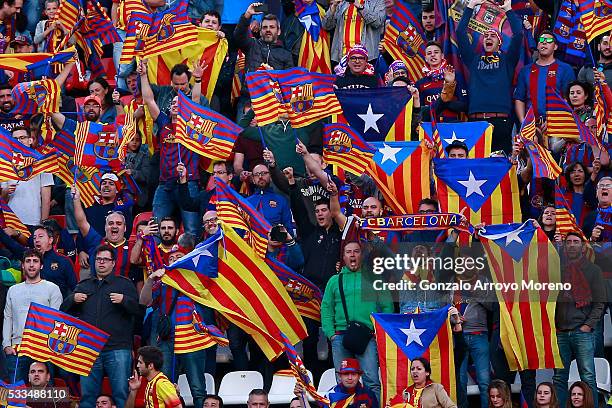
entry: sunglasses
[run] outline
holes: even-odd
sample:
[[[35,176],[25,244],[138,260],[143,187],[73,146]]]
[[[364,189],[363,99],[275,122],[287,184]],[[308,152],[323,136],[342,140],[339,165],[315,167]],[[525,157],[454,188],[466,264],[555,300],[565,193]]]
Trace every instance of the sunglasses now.
[[[550,37],[540,37],[539,39],[539,43],[547,43],[549,44],[554,42],[554,38]]]

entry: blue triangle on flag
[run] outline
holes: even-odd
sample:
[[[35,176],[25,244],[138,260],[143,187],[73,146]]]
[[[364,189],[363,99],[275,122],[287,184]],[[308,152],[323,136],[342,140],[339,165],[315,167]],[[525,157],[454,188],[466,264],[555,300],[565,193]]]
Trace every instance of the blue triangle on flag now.
[[[205,241],[199,244],[190,252],[170,265],[167,269],[170,270],[181,268],[203,274],[208,277],[215,278],[218,276],[218,243],[222,238],[222,231],[220,228],[218,232],[210,237]]]
[[[391,176],[400,165],[420,146],[420,142],[409,142],[397,141],[393,142],[389,141],[390,142],[372,142],[370,143],[376,150],[373,156],[373,160],[387,175]]]
[[[507,175],[512,165],[507,158],[501,157],[497,158],[471,159],[434,159],[434,171],[436,176],[449,186],[448,187],[460,196],[473,211],[479,211],[482,206],[490,197],[504,177]]]
[[[404,87],[385,87],[387,88],[336,90],[335,92],[339,102],[342,107],[344,116],[349,125],[361,134],[366,141],[380,141],[384,140],[401,112],[404,110],[411,97],[409,91]]]
[[[480,231],[479,235],[494,242],[517,262],[523,258],[524,254],[531,242],[537,229],[531,220],[529,220],[522,224],[518,223],[491,225],[486,226]]]
[[[437,124],[437,126],[443,148],[445,148],[455,140],[463,141],[467,146],[469,151],[475,146],[484,134],[488,127],[491,126],[488,122],[480,121],[478,122],[464,122],[442,123]],[[433,132],[431,122],[425,122],[420,124],[427,135],[432,135]]]
[[[421,356],[426,352],[437,335],[440,329],[447,320],[449,305],[434,311],[415,314],[386,314],[372,313],[374,319],[383,329],[402,351],[410,361]]]

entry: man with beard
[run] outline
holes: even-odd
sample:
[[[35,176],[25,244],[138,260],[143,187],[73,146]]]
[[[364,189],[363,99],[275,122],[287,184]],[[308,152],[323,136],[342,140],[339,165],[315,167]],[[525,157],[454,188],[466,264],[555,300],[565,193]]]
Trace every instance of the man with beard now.
[[[8,83],[0,85],[0,126],[6,130],[11,132],[14,127],[18,126],[26,128],[30,126],[30,115],[23,116],[25,115],[16,114],[12,111],[15,105],[15,102],[12,96],[12,86]]]
[[[594,358],[595,349],[594,330],[601,318],[605,305],[605,288],[601,269],[589,261],[585,256],[585,243],[579,232],[569,232],[564,241],[565,256],[562,256],[561,271],[562,282],[571,284],[571,289],[560,292],[556,303],[555,320],[557,331],[557,341],[564,368],[555,369],[553,380],[555,385],[560,406],[565,406],[567,398],[567,383],[569,375],[569,369],[572,359],[576,359],[580,378],[590,386],[594,396],[598,395],[596,383]]]
[[[604,73],[607,84],[612,84],[612,45],[610,42],[610,35],[608,34],[602,37],[598,45],[599,57],[597,66]],[[587,82],[594,86],[595,82],[592,63],[590,63],[580,69],[577,78],[580,81]]]
[[[255,188],[253,194],[246,199],[257,209],[271,225],[283,224],[289,233],[294,236],[295,228],[291,211],[289,204],[286,198],[274,192],[271,187],[271,178],[269,169],[265,164],[261,164],[254,167],[252,175]]]
[[[100,183],[100,194],[95,196],[95,201],[93,205],[85,209],[86,216],[92,227],[101,235],[104,233],[105,223],[104,219],[111,211],[119,211],[126,217],[126,229],[129,236],[132,224],[132,211],[133,201],[123,190],[123,184],[115,173],[109,172],[102,175]]]
[[[99,97],[92,95],[88,95],[83,102],[83,112],[86,120],[93,122],[98,122],[101,114],[101,109],[102,103]],[[65,114],[59,113],[52,113],[51,116],[55,125],[63,131],[71,135],[75,134],[77,122],[71,119],[66,118]]]
[[[477,44],[470,44],[467,33],[468,23],[476,6],[484,4],[484,0],[470,0],[467,7],[457,28],[457,38],[462,59],[469,69],[470,77],[468,92],[470,96],[468,110],[470,120],[475,121],[486,120],[494,126],[492,144],[492,151],[503,150],[510,153],[513,123],[510,118],[512,107],[511,92],[515,68],[519,58],[522,39],[522,31],[521,20],[511,8],[511,0],[505,0],[501,8],[505,11],[512,30],[512,38],[507,52],[500,52],[502,37],[499,31],[492,29],[487,30],[483,35],[484,53],[477,53],[476,48]],[[490,98],[494,93],[497,98]]]
[[[28,387],[33,391],[32,395],[36,395],[37,390],[43,390],[48,389],[50,397],[48,398],[43,398],[29,397],[26,402],[26,406],[30,408],[70,408],[70,401],[68,397],[62,398],[56,398],[51,391],[53,386],[48,366],[42,362],[35,362],[30,365],[28,377],[29,381]]]
[[[134,264],[140,263],[144,235],[155,234],[159,234],[160,242],[157,246],[163,259],[165,264],[169,265],[168,256],[177,244],[178,230],[175,219],[171,217],[164,217],[159,223],[159,225],[153,224],[153,220],[151,219],[141,234],[138,234],[136,241],[130,253],[130,261]]]
[[[57,285],[40,277],[43,263],[43,257],[37,250],[29,249],[24,252],[22,259],[22,270],[24,281],[9,288],[4,311],[3,336],[3,345],[9,377],[11,379],[28,381],[28,369],[33,360],[25,356],[17,357],[16,348],[21,342],[29,307],[32,302],[56,309],[60,307],[62,300],[62,293]]]
[[[88,262],[92,267],[94,264],[96,248],[102,244],[111,246],[116,252],[114,267],[115,275],[128,277],[130,268],[130,246],[125,237],[126,229],[126,222],[125,217],[122,212],[113,211],[105,217],[105,236],[103,237],[94,229],[91,226],[86,217],[80,198],[80,192],[76,186],[72,186],[71,192],[73,197],[74,211],[75,217],[79,230],[83,237],[83,246],[84,250],[88,255]]]

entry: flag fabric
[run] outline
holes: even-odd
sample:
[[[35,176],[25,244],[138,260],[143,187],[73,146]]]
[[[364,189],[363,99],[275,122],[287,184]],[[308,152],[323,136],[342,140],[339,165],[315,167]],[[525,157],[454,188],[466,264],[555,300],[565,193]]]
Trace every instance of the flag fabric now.
[[[304,127],[333,114],[341,114],[341,108],[333,88],[335,76],[331,75],[311,72],[301,66],[285,70],[260,70],[246,74],[246,83],[251,97],[252,105],[257,119],[258,127],[277,122],[280,117],[286,115],[294,128]]]
[[[74,151],[74,161],[76,165],[84,167],[94,167],[100,169],[108,169],[117,170],[121,169],[122,165],[119,159],[119,150],[120,142],[115,124],[105,124],[88,121],[77,121],[74,137],[75,150]]]
[[[56,13],[55,20],[62,23],[65,28],[72,29],[76,28],[77,24],[80,19],[81,5],[79,0],[66,0],[61,2],[58,9]],[[61,43],[57,49],[62,49],[64,45],[66,45],[70,37],[69,35],[66,35]]]
[[[237,57],[234,69],[234,74],[232,78],[231,96],[231,100],[232,104],[237,100],[241,93],[241,89],[245,74],[245,54],[240,50],[237,51]]]
[[[483,222],[488,225],[493,224],[518,222],[522,219],[516,170],[507,158],[466,159],[434,159],[434,172],[436,180],[436,189],[441,212],[458,213],[465,208],[464,214],[472,226]]]
[[[578,2],[578,8],[581,14],[580,19],[585,30],[588,41],[591,42],[601,35],[609,32],[612,22],[612,5],[609,1],[583,0]]]
[[[4,199],[0,198],[0,228],[4,229],[8,227],[20,233],[29,238],[31,234],[28,228],[26,227],[12,210]]]
[[[270,269],[237,234],[232,228],[222,223],[219,231],[205,242],[200,244],[191,252],[168,267],[162,281],[180,291],[199,303],[217,310],[231,322],[237,325],[251,335],[268,358],[272,359],[284,352],[283,341],[280,333],[286,334],[292,344],[296,343],[307,336],[305,325],[290,297],[280,281]]]
[[[425,65],[425,46],[427,42],[425,34],[420,23],[411,12],[406,5],[399,1],[395,3],[393,12],[390,19],[390,23],[385,30],[384,39],[385,48],[394,60],[402,60],[405,64],[407,68],[409,77],[413,83],[417,81],[423,77],[422,69]]]
[[[177,141],[190,150],[198,154],[209,158],[213,160],[227,160],[231,155],[234,144],[242,128],[224,117],[224,116],[210,109],[191,101],[183,92],[179,91],[178,104],[178,113],[176,127],[176,133]]]
[[[557,344],[555,320],[555,311],[558,291],[551,288],[531,289],[524,287],[523,282],[532,282],[561,284],[560,260],[557,251],[541,228],[534,226],[533,220],[528,220],[521,224],[516,223],[497,225],[488,225],[481,229],[479,234],[480,240],[486,252],[493,282],[498,283],[518,284],[518,289],[507,288],[503,290],[496,290],[498,300],[500,304],[500,336],[505,355],[511,370],[558,368],[563,367]]]
[[[468,148],[468,158],[485,158],[490,157],[493,126],[487,122],[483,121],[475,122],[436,123],[443,154],[446,147],[456,141],[464,142]],[[427,139],[435,142],[433,135],[434,130],[431,122],[422,122],[418,128],[419,136],[419,140]]]
[[[27,399],[26,398],[27,392],[28,394],[28,389],[22,379],[14,384],[10,384],[0,380],[0,407],[5,408],[25,408]]]
[[[536,129],[535,116],[533,112],[533,107],[530,107],[525,116],[519,133],[518,138],[524,145],[530,157],[532,164],[534,177],[539,178],[548,178],[555,181],[562,171],[562,170],[553,157],[550,151],[539,143],[536,136]]]
[[[602,88],[599,84],[594,87],[594,99],[595,99],[593,116],[595,116],[597,125],[597,132],[594,136],[598,143],[601,141],[605,140],[610,131],[612,131],[612,115],[606,113],[612,111],[612,107],[607,106],[606,102],[602,95]]]
[[[0,68],[8,70],[15,71],[25,72],[29,70],[29,66],[36,63],[40,63],[43,61],[45,61],[54,55],[50,53],[15,53],[11,54],[0,54]]]
[[[72,316],[52,308],[35,303],[31,303],[26,320],[22,340],[17,354],[30,357],[37,361],[50,362],[67,371],[84,376],[88,376],[93,365],[108,339],[109,335],[101,330]]]
[[[325,10],[315,2],[308,4],[301,0],[294,0],[297,16],[305,31],[301,41],[298,59],[298,66],[305,67],[308,71],[327,74],[331,74],[331,68],[329,38],[327,31],[322,29],[321,17],[325,14]]]
[[[342,108],[342,115],[336,121],[349,124],[354,129],[359,132],[366,141],[385,141],[400,114],[407,114],[411,117],[411,113],[406,113],[406,108],[411,96],[406,87],[384,87],[386,88],[336,90],[336,95]],[[411,138],[405,136],[406,131],[410,136],[410,124],[401,137],[394,135],[392,139],[401,140],[408,140]]]
[[[205,349],[216,345],[229,346],[229,341],[225,336],[216,326],[203,323],[201,317],[197,311],[192,300],[182,294],[178,299],[175,306],[176,316],[176,322],[174,336],[174,354],[182,354]]]
[[[176,2],[168,9],[151,13],[144,13],[137,11],[132,11],[129,21],[120,62],[122,64],[129,64],[133,58],[145,56],[151,58],[169,51],[186,47],[195,44],[198,40],[198,31],[189,18],[187,12],[188,0],[181,0]]]
[[[580,234],[584,242],[588,242],[588,240],[579,226],[574,215],[571,211],[570,207],[560,187],[555,184],[555,198],[556,220],[556,233],[559,233],[564,239],[568,233],[573,232]]]
[[[45,79],[43,80],[19,83],[13,88],[12,93],[15,104],[12,113],[24,115],[27,114],[33,114],[38,112],[47,113],[59,112],[60,94],[60,88],[54,79]]]
[[[81,200],[85,208],[92,206],[95,202],[95,197],[100,194],[99,187],[100,187],[101,177],[97,168],[89,168],[76,166],[74,163],[74,159],[64,154],[57,154],[58,168],[58,172],[55,174],[65,183],[69,186],[73,185],[76,180],[76,185],[80,193]]]
[[[419,130],[419,140],[426,140],[432,147],[436,158],[442,158],[445,156],[445,152],[443,148],[439,130],[437,124],[437,119],[436,121],[437,114],[433,102],[430,105],[431,127],[431,135],[423,131],[422,138]]]
[[[0,128],[0,181],[7,181],[11,180],[24,181],[29,180],[42,173],[53,173],[57,171],[56,153],[55,149],[50,149],[44,154],[32,148],[25,146],[10,134],[4,128]]]
[[[430,151],[423,142],[372,142],[371,144],[376,150],[366,173],[373,179],[384,198],[385,204],[390,207],[395,214],[409,214],[416,213],[421,199],[430,197],[431,188],[430,181]]]
[[[381,376],[381,405],[387,405],[395,396],[402,395],[406,388],[413,383],[410,373],[410,365],[412,360],[418,357],[423,357],[429,360],[431,365],[431,380],[443,385],[451,399],[456,401],[456,383],[452,333],[448,316],[449,305],[431,312],[411,314],[385,314],[373,313],[372,318],[374,325]]]
[[[550,87],[546,87],[546,103],[547,137],[569,138],[578,139],[592,145],[599,145],[599,141],[594,137],[573,110],[554,88]]]
[[[348,171],[358,176],[362,175],[371,162],[375,149],[365,141],[361,137],[357,132],[348,125],[340,123],[324,124],[323,131],[323,158],[326,163],[339,166]]]
[[[54,64],[61,66],[65,63],[69,62],[74,56],[75,49],[72,46],[71,49],[55,54],[40,54],[43,55],[48,55],[44,59],[38,60],[31,63],[26,66],[26,70],[32,74],[35,79],[41,79],[44,77],[51,77],[55,71],[53,70]],[[7,54],[11,56],[16,54]]]

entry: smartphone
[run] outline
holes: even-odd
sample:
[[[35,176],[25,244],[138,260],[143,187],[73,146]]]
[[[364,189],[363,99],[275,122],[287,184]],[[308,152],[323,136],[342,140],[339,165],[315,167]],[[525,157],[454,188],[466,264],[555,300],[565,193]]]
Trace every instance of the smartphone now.
[[[603,63],[599,63],[597,66],[597,71],[602,72],[603,72],[604,68],[604,64]]]
[[[281,242],[285,242],[287,239],[287,232],[283,231],[284,227],[281,223],[277,225],[273,226],[270,233],[270,238],[272,241]]]
[[[266,4],[262,4],[260,5],[255,7],[254,9],[256,13],[268,13],[269,9],[268,5]]]

